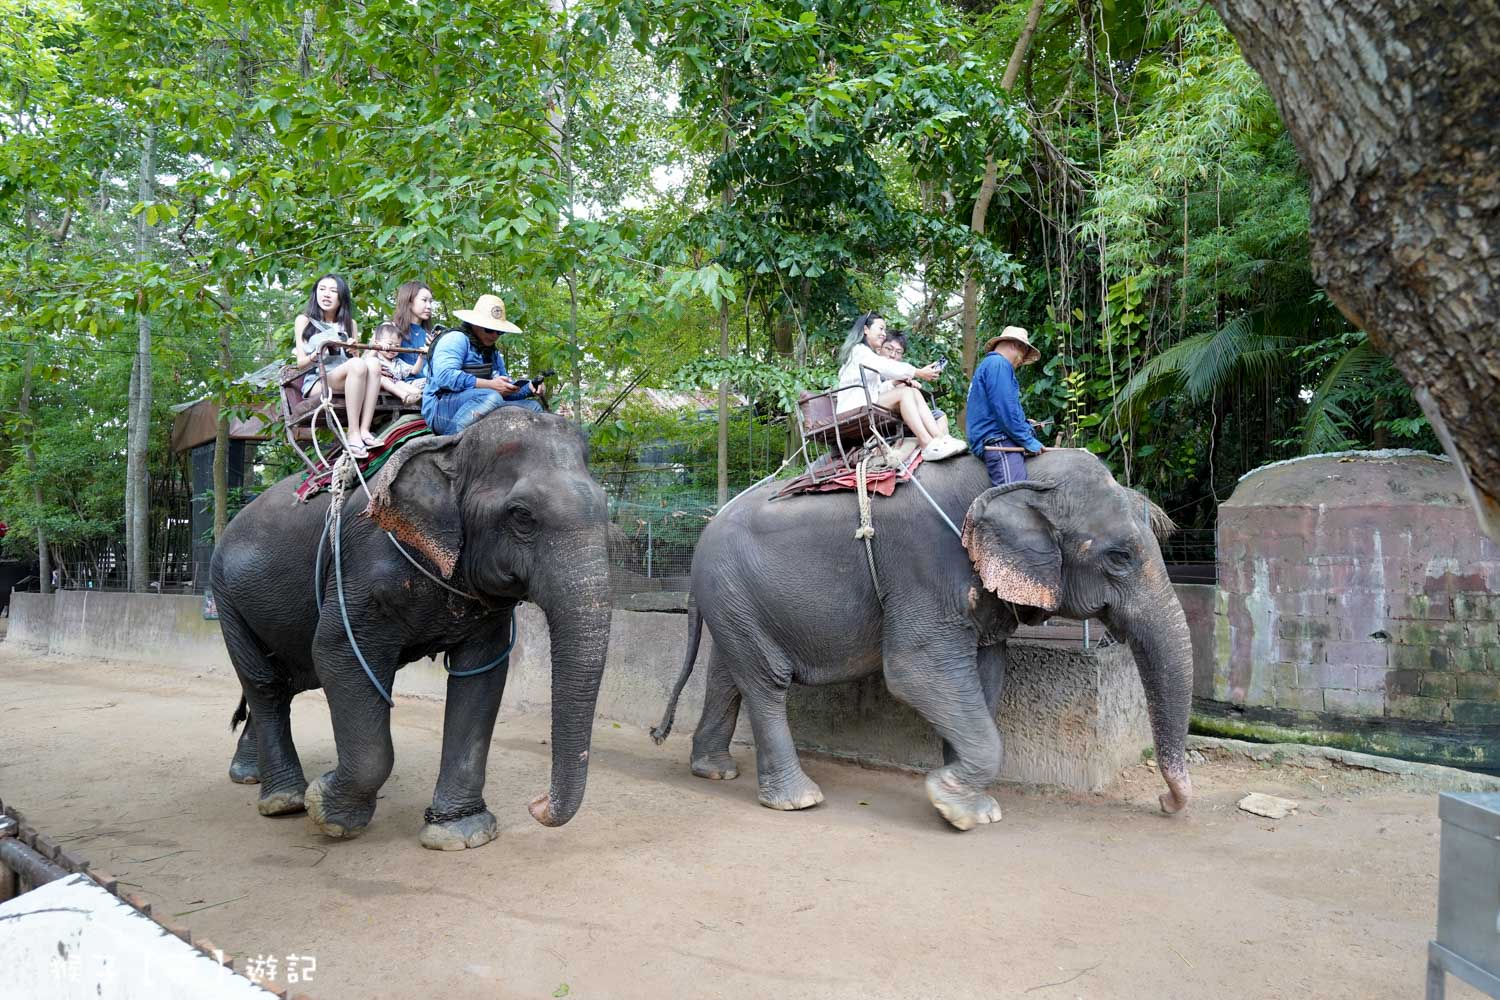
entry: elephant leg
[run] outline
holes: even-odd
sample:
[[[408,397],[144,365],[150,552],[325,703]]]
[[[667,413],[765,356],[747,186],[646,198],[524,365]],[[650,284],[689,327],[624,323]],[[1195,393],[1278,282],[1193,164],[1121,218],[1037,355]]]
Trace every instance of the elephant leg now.
[[[260,789],[258,810],[262,815],[271,816],[300,812],[304,806],[304,794],[307,784],[291,734],[290,711],[292,694],[277,667],[232,607],[221,606],[220,624],[232,662],[239,677],[249,713],[231,765],[231,777],[240,781],[252,759]]]
[[[425,813],[425,824],[419,835],[419,843],[427,849],[453,851],[482,846],[498,837],[498,823],[483,800],[488,753],[509,667],[509,658],[484,674],[463,677],[450,675],[447,685],[441,765],[431,807]],[[487,661],[493,650],[503,647],[508,635],[508,631],[495,643],[477,644],[474,654],[453,656],[453,670],[475,669]]]
[[[1005,643],[1000,643],[979,648],[977,654],[977,665],[987,711],[991,718],[996,718],[1000,696],[1008,663]],[[957,762],[958,755],[946,738],[942,743],[944,764],[951,765]]]
[[[930,800],[948,822],[962,831],[1001,819],[999,804],[985,789],[998,777],[1002,756],[1001,738],[991,713],[987,710],[986,691],[981,683],[975,647],[965,642],[932,642],[919,649],[892,647],[892,636],[886,636],[885,678],[891,693],[921,714],[955,752],[956,760],[930,772],[925,782]]]
[[[334,732],[338,761],[336,769],[322,775],[306,789],[306,806],[310,820],[326,836],[347,839],[361,834],[373,816],[378,792],[392,771],[394,756],[390,733],[390,707],[360,667],[345,639],[336,604],[331,610],[325,608],[313,649],[319,676],[326,693]],[[361,643],[361,651],[387,692],[391,690],[399,651],[367,640]]]
[[[692,773],[703,778],[728,780],[738,777],[738,769],[729,749],[738,718],[741,697],[722,654],[716,645],[711,655],[706,680],[703,711],[693,737],[691,760]]]
[[[241,730],[229,770],[229,776],[232,782],[243,784],[256,784],[260,782],[259,769],[259,757],[255,731],[255,722],[253,717],[249,717]]]
[[[756,744],[759,802],[769,808],[788,811],[808,808],[823,802],[822,790],[802,770],[786,717],[786,701],[792,672],[789,665],[774,658],[759,675],[751,678],[742,690],[749,712]]]

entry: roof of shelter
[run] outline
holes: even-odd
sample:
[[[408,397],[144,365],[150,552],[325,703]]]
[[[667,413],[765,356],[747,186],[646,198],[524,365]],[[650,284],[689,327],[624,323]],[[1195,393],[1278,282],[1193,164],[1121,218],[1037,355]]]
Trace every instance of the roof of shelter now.
[[[1461,507],[1467,504],[1458,472],[1446,457],[1408,450],[1358,451],[1313,455],[1263,466],[1243,476],[1231,497],[1220,507],[1379,507],[1426,505]]]

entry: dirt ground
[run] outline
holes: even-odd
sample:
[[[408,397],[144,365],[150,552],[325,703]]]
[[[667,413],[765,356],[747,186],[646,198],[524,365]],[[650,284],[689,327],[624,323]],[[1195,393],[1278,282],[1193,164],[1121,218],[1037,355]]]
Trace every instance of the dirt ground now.
[[[42,830],[116,875],[172,918],[238,956],[315,956],[316,971],[300,988],[314,997],[841,998],[1370,998],[1419,996],[1435,912],[1439,825],[1434,794],[1413,794],[1385,776],[1210,760],[1194,769],[1198,798],[1185,818],[1162,818],[1154,803],[1161,784],[1146,765],[1131,766],[1108,794],[1093,796],[1008,788],[999,793],[1005,820],[963,835],[948,828],[926,801],[919,778],[811,758],[806,766],[828,799],[813,811],[783,815],[756,805],[751,753],[738,751],[744,778],[710,783],[688,774],[686,736],[656,748],[642,730],[598,721],[586,805],[571,825],[551,831],[530,820],[524,804],[547,785],[547,719],[505,714],[491,753],[487,797],[503,828],[500,840],[478,850],[443,855],[419,848],[415,837],[436,776],[442,705],[402,699],[393,713],[397,763],[368,833],[350,843],[324,840],[300,817],[260,818],[253,789],[227,781],[236,681],[184,668],[33,657],[0,646],[0,793]],[[326,704],[316,694],[297,699],[293,729],[309,777],[334,765]],[[1252,789],[1299,799],[1301,812],[1277,823],[1237,811],[1235,801]],[[1479,996],[1450,979],[1450,997]]]

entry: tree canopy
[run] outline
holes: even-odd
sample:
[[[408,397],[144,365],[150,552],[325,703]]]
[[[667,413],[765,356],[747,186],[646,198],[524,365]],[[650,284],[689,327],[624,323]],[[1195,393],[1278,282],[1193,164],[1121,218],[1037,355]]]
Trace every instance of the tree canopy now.
[[[1182,2],[1020,0],[576,0],[488,5],[456,0],[379,0],[306,9],[272,0],[0,0],[0,303],[0,519],[11,524],[7,552],[86,544],[122,534],[128,507],[127,432],[139,431],[144,463],[134,479],[167,480],[181,467],[166,445],[171,405],[210,395],[232,408],[253,402],[238,375],[290,354],[292,323],[319,274],[347,276],[362,330],[389,316],[396,286],[415,277],[429,284],[448,313],[496,290],[525,334],[506,343],[512,369],[559,369],[557,407],[588,428],[598,463],[635,463],[644,444],[675,441],[690,456],[714,452],[713,423],[671,418],[627,385],[697,393],[722,385],[747,404],[723,447],[736,484],[773,470],[785,455],[785,410],[800,389],[831,384],[837,345],[857,313],[878,308],[909,334],[912,359],[949,358],[939,405],[960,408],[976,336],[1010,323],[1029,327],[1045,358],[1023,378],[1026,406],[1065,444],[1089,448],[1189,524],[1204,525],[1239,474],[1269,460],[1349,446],[1437,444],[1396,371],[1319,288],[1309,258],[1309,179],[1270,96],[1211,5]],[[965,324],[965,279],[978,314]]]

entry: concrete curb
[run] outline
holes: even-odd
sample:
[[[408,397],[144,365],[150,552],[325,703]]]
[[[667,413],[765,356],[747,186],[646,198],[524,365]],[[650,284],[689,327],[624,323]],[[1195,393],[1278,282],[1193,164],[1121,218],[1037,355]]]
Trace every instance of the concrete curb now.
[[[1329,747],[1290,743],[1261,744],[1220,737],[1189,735],[1187,745],[1189,749],[1222,753],[1261,762],[1323,770],[1337,766],[1374,771],[1400,777],[1409,790],[1483,792],[1500,792],[1500,776],[1492,776],[1439,765],[1420,763]]]

